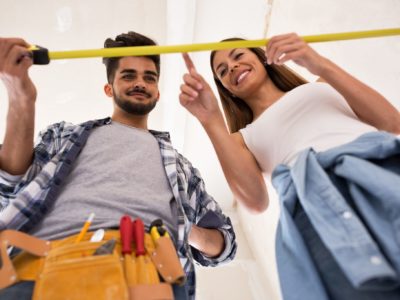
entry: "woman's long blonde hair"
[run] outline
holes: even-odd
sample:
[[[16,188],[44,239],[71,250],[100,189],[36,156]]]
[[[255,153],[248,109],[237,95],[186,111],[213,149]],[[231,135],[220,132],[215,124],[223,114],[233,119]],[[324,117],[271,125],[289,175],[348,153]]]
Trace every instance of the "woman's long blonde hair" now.
[[[222,84],[214,70],[213,63],[214,58],[217,51],[211,51],[210,61],[211,67],[216,85],[219,93],[223,108],[230,132],[233,133],[238,131],[253,121],[253,113],[252,111],[245,101],[240,98],[233,96]],[[265,68],[269,77],[279,89],[285,92],[289,91],[303,84],[308,82],[303,78],[284,65],[277,65],[273,64],[269,65],[266,62],[265,51],[260,48],[247,48],[256,55]],[[229,38],[222,41],[228,41],[245,40],[240,38]]]

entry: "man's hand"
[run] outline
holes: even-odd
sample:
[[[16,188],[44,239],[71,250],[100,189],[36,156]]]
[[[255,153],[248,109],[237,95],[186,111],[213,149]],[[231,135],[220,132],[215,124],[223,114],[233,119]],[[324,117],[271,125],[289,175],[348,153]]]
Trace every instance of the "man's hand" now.
[[[37,93],[36,89],[28,74],[28,70],[33,63],[31,52],[28,49],[29,45],[24,40],[16,38],[0,38],[0,78],[4,83],[8,93],[9,101],[6,130],[4,141],[0,151],[0,168],[9,173],[15,175],[24,174],[32,162],[33,154],[33,144],[35,105]]]
[[[0,38],[0,78],[4,83],[7,89],[9,95],[10,103],[17,101],[35,101],[37,93],[35,87],[28,74],[28,70],[33,63],[32,57],[32,53],[28,50],[29,44],[23,40],[18,38]]]

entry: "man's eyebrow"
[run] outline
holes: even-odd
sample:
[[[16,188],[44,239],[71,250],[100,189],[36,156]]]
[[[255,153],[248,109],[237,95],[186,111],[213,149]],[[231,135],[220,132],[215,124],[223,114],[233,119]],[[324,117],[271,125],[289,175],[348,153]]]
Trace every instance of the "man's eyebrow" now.
[[[124,69],[119,73],[136,73],[138,72],[134,69]]]
[[[137,72],[137,70],[133,69],[124,69],[119,73],[123,74],[127,74],[125,73],[132,74],[136,74]],[[149,70],[146,70],[143,72],[147,75],[149,75],[153,76],[158,77],[158,73],[154,71]]]
[[[146,70],[144,73],[148,75],[152,75],[153,76],[158,77],[158,73],[154,71]]]
[[[232,49],[229,53],[228,56],[231,57],[237,49],[238,48],[236,48]],[[216,68],[215,70],[218,70],[223,64],[224,63],[220,63]]]

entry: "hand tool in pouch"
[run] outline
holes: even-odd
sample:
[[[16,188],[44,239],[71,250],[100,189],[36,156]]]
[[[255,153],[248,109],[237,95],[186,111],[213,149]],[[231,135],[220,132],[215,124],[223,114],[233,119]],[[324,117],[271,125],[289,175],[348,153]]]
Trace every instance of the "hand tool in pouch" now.
[[[160,274],[162,278],[168,282],[173,282],[182,285],[186,282],[186,278],[178,257],[176,254],[176,250],[168,232],[161,219],[156,219],[151,223],[150,228],[150,234],[153,241],[156,250],[151,257],[155,265],[159,266],[162,261],[168,261],[169,266],[175,266],[172,268],[173,272],[172,273],[170,268],[167,272],[166,268],[159,269]]]
[[[153,263],[150,258],[146,255],[146,251],[144,245],[144,236],[145,234],[144,225],[141,219],[136,219],[133,223],[135,240],[136,246],[137,268],[138,279],[138,283],[147,284],[154,284],[159,283],[159,279],[157,271]]]
[[[150,226],[150,234],[155,244],[160,237],[161,236],[170,237],[168,232],[165,227],[162,220],[161,219],[157,219],[153,221]]]
[[[116,244],[116,239],[114,238],[112,238],[96,249],[93,255],[103,255],[112,254]]]
[[[133,230],[133,226],[131,218],[125,214],[120,220],[120,232],[122,248],[122,253],[124,257],[125,273],[126,278],[128,286],[134,286],[137,282],[135,259],[132,259],[132,252]]]

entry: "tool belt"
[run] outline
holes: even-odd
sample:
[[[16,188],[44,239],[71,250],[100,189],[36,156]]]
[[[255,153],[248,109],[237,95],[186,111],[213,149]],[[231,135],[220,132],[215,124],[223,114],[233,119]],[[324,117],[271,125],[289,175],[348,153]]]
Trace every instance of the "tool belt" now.
[[[76,236],[71,236],[61,240],[51,241],[45,241],[14,230],[5,230],[0,233],[0,247],[2,264],[0,270],[0,290],[22,280],[35,281],[33,300],[76,299],[91,299],[102,300],[110,299],[149,300],[164,300],[173,299],[172,284],[183,284],[185,280],[184,273],[178,258],[174,245],[169,237],[161,236],[155,242],[147,232],[144,237],[145,255],[135,256],[135,248],[130,255],[122,255],[121,250],[120,232],[116,230],[106,231],[104,238],[101,242],[89,242],[93,232],[88,232],[79,243],[75,243]],[[115,239],[115,245],[111,253],[94,255],[97,249],[112,239]],[[7,249],[10,245],[25,250],[11,260],[8,255]]]

